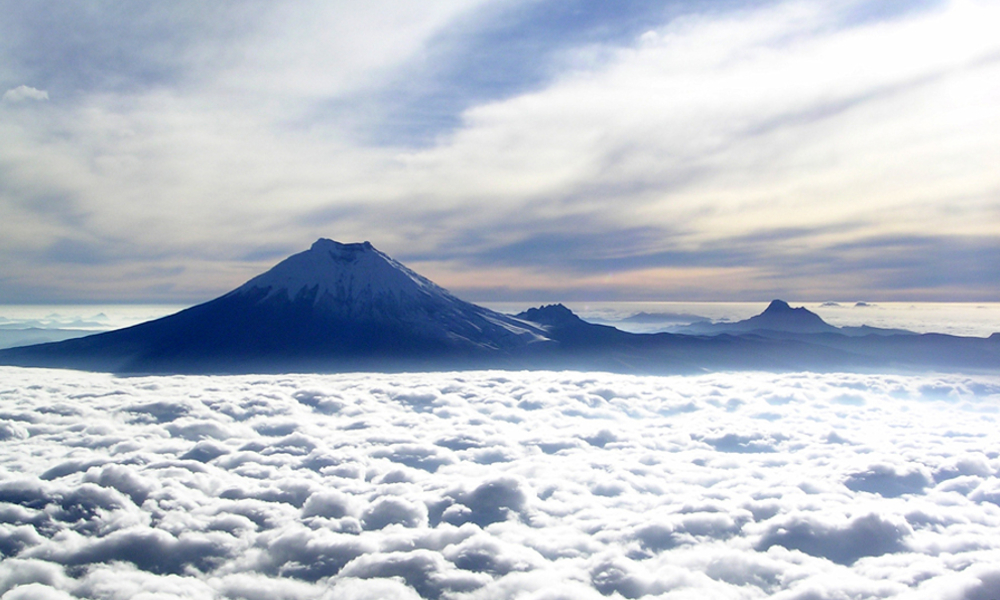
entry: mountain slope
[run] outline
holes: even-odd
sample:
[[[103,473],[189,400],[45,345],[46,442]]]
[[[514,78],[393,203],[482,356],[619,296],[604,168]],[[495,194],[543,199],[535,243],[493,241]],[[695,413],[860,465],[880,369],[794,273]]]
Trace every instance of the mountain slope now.
[[[296,254],[226,295],[163,318],[124,329],[62,342],[0,351],[0,361],[4,364],[65,367],[118,372],[253,372],[258,371],[434,368],[439,362],[458,367],[490,363],[500,365],[527,346],[548,341],[542,328],[461,300],[367,244],[343,244],[321,238],[306,252]]]

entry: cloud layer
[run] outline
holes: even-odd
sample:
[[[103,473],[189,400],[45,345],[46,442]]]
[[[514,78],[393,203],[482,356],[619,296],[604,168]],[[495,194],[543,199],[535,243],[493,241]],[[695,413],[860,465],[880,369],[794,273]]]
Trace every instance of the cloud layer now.
[[[312,376],[116,378],[95,374],[4,368],[0,424],[0,598],[441,598],[882,598],[979,600],[1000,592],[1000,465],[996,406],[1000,381],[993,377],[727,374],[661,378],[575,373],[501,373]]]
[[[10,6],[0,30],[0,138],[2,302],[102,300],[194,301],[221,294],[321,235],[351,242],[365,239],[471,299],[766,299],[774,297],[968,300],[992,298],[998,241],[1000,46],[990,25],[1000,18],[993,3],[968,0],[911,3],[901,12],[871,1],[677,3],[621,2],[610,12],[603,3],[439,0],[411,10],[394,3],[315,3],[292,10],[265,3],[157,3],[68,5],[54,1]]]

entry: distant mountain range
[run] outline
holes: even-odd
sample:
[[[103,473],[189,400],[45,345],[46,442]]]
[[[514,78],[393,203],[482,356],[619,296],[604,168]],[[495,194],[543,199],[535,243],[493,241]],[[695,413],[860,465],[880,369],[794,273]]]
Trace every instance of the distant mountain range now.
[[[692,334],[715,335],[726,333],[734,334],[747,333],[756,333],[760,335],[796,333],[802,334],[835,333],[848,336],[886,335],[917,335],[908,330],[876,328],[864,325],[859,327],[838,327],[828,324],[818,315],[803,307],[793,308],[787,303],[781,300],[773,300],[763,313],[742,321],[731,323],[694,322],[676,330],[677,333]]]
[[[51,329],[32,327],[21,327],[17,328],[0,328],[0,349],[44,343],[82,337],[95,332],[91,330],[63,329]]]
[[[584,321],[562,305],[542,306],[512,317],[463,301],[366,243],[344,244],[320,238],[309,250],[289,257],[270,270],[221,297],[157,320],[122,329],[64,341],[0,350],[0,364],[78,369],[129,374],[156,373],[226,373],[451,370],[478,368],[594,370],[659,374],[744,369],[767,370],[997,370],[1000,366],[1000,334],[984,339],[867,328],[836,328],[811,312],[776,299],[763,313],[744,321],[722,324],[694,323],[683,333],[638,334]]]

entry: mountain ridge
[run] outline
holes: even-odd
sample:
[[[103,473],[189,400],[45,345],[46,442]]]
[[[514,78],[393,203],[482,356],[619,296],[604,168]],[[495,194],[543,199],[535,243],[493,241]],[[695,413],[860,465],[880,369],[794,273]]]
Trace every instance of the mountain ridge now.
[[[162,318],[121,329],[69,340],[0,350],[0,365],[70,368],[126,374],[387,371],[490,369],[578,369],[650,374],[695,373],[716,370],[828,371],[837,370],[955,368],[994,370],[1000,368],[1000,347],[996,336],[986,339],[936,335],[870,334],[831,326],[809,310],[775,299],[762,314],[734,324],[716,324],[701,332],[639,334],[585,321],[561,304],[533,308],[512,317],[462,300],[373,247],[369,242],[345,244],[322,238],[305,251],[293,255],[222,296]]]
[[[792,307],[784,300],[776,299],[771,301],[766,309],[761,313],[744,320],[728,323],[716,323],[705,321],[696,322],[674,330],[677,334],[716,335],[723,333],[756,333],[760,335],[789,334],[819,334],[830,333],[856,337],[871,335],[916,335],[913,331],[898,329],[888,329],[872,327],[867,325],[838,327],[828,323],[817,314],[804,307]]]

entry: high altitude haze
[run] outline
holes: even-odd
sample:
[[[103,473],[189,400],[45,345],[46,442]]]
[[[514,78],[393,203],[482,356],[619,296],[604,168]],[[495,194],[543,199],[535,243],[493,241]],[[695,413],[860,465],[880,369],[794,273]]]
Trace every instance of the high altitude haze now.
[[[228,290],[318,236],[367,240],[469,300],[663,299],[994,300],[1000,263],[1000,7],[994,2],[965,0],[894,3],[844,0],[749,2],[470,0],[272,3],[262,2],[0,2],[0,302],[201,301]]]

